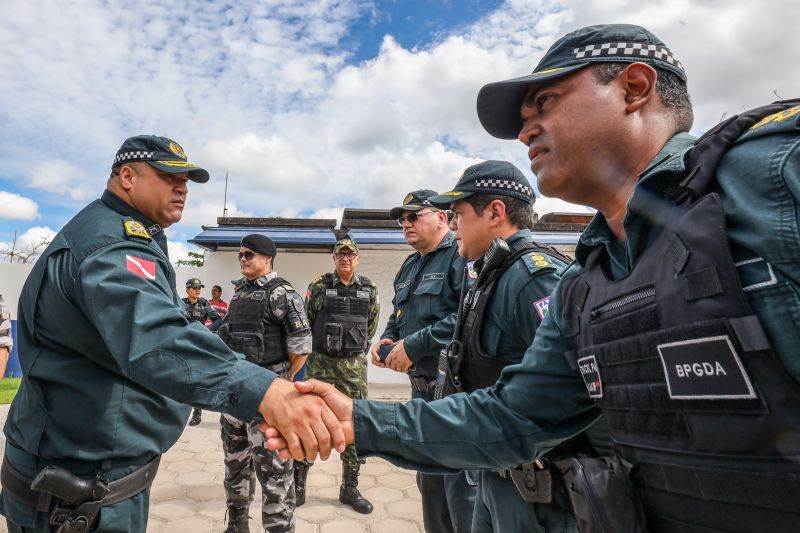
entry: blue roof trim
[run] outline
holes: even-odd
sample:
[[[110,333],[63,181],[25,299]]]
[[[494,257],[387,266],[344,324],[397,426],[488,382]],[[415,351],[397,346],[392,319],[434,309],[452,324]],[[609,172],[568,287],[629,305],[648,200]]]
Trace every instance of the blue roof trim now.
[[[347,232],[347,237],[353,240],[360,245],[375,244],[399,244],[403,245],[407,244],[403,234],[402,229],[352,229]]]
[[[267,236],[274,241],[276,245],[281,246],[300,245],[333,246],[337,240],[335,235],[331,229],[325,228],[283,227],[267,227],[221,226],[223,227],[208,228],[188,242],[207,249],[214,250],[220,247],[238,247],[243,237],[249,234],[256,233]]]

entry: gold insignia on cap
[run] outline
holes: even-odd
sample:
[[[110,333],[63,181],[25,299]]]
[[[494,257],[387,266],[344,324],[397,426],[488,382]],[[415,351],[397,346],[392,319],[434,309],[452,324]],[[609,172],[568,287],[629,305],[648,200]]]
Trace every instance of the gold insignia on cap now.
[[[182,147],[173,141],[174,142],[170,142],[169,146],[171,151],[176,155],[184,159],[186,159],[186,155]]]
[[[450,191],[442,193],[443,196],[453,196],[461,194],[461,191]]]
[[[565,67],[556,67],[558,68],[554,68],[532,73],[532,75],[540,75],[547,74],[558,71],[563,69]]]
[[[403,201],[403,205],[406,205],[413,201],[414,198],[412,194],[408,194],[404,199]]]
[[[142,224],[137,221],[132,219],[124,220],[124,225],[126,236],[138,237],[150,240],[151,238],[149,234]]]
[[[186,161],[164,160],[156,161],[156,162],[163,165],[176,167],[193,168],[200,168]]]

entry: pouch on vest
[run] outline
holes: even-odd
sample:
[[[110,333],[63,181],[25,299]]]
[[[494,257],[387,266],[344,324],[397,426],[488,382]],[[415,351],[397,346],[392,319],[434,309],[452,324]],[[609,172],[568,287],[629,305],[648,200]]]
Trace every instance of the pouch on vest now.
[[[326,347],[329,352],[335,352],[342,349],[342,345],[343,329],[342,324],[336,323],[327,323],[325,326],[325,331]]]
[[[563,478],[567,497],[575,515],[580,533],[643,533],[647,531],[642,507],[630,476],[631,464],[619,457],[594,457],[579,455],[558,460],[553,463]]]

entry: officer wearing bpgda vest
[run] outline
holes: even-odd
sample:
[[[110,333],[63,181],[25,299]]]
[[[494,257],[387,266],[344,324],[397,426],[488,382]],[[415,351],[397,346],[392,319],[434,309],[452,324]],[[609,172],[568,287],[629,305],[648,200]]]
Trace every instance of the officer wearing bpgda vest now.
[[[204,287],[199,278],[190,278],[186,283],[186,290],[187,296],[182,299],[188,322],[201,322],[205,325],[206,321],[211,321],[207,327],[211,331],[216,331],[222,322],[222,317],[211,306],[208,301],[200,296],[200,289]],[[194,407],[189,423],[192,427],[201,423],[202,410]]]
[[[313,334],[313,350],[306,364],[305,379],[315,378],[330,383],[351,398],[364,399],[368,398],[366,353],[370,340],[376,331],[380,307],[377,288],[373,282],[366,277],[355,272],[361,258],[358,245],[352,239],[341,239],[334,245],[333,252],[334,272],[321,275],[310,283],[306,296],[306,307]],[[374,507],[357,489],[360,466],[364,461],[358,459],[353,446],[349,446],[341,456],[343,469],[339,500],[361,513],[370,514]],[[306,478],[310,464],[306,462],[295,461],[295,484],[298,507],[305,502]]]
[[[403,406],[356,401],[350,416],[348,400],[329,393],[325,398],[343,421],[353,417],[358,455],[378,454],[397,462],[444,465],[452,469],[499,466],[541,455],[555,443],[586,428],[602,411],[609,424],[619,459],[602,465],[572,464],[573,482],[569,485],[580,524],[588,531],[635,531],[638,515],[652,532],[723,532],[796,531],[800,522],[800,340],[793,324],[800,322],[800,244],[797,211],[800,187],[800,101],[781,102],[728,118],[699,141],[687,134],[693,119],[684,70],[673,51],[648,30],[634,25],[602,25],[583,28],[558,39],[529,76],[486,85],[477,97],[481,124],[494,136],[524,142],[541,193],[597,208],[598,213],[580,237],[576,259],[552,295],[548,313],[521,365],[507,367],[494,387],[465,396],[456,394],[432,404],[412,401]],[[584,480],[597,473],[611,484],[590,486]],[[326,392],[330,388],[309,383],[299,389]],[[603,493],[615,484],[621,489],[614,497]],[[580,498],[593,492],[600,495],[600,502]],[[443,441],[460,443],[445,452]],[[630,478],[612,475],[630,470]]]
[[[444,395],[459,390],[469,393],[495,384],[505,366],[520,363],[548,309],[550,294],[560,278],[560,274],[571,260],[554,249],[534,242],[530,228],[533,223],[533,191],[524,175],[511,163],[500,161],[486,161],[465,169],[453,190],[429,199],[434,205],[452,210],[451,228],[455,233],[460,255],[473,262],[470,272],[476,278],[463,293],[454,339],[440,357],[441,378],[449,378],[449,384],[441,381]],[[560,445],[543,457],[511,469],[480,471],[471,531],[475,533],[496,532],[577,532],[576,520],[568,507],[553,499],[553,476],[559,475],[551,466],[551,460],[568,454],[593,452],[586,436],[582,434]]]
[[[181,436],[192,405],[246,419],[259,415],[286,425],[312,451],[320,438],[312,425],[301,422],[308,414],[291,384],[266,369],[246,361],[205,328],[187,323],[182,307],[163,229],[179,221],[188,195],[188,180],[203,183],[209,180],[209,172],[188,162],[181,145],[164,137],[142,135],[126,139],[115,156],[105,192],[75,215],[58,233],[31,270],[19,297],[17,342],[23,378],[6,420],[0,508],[11,533],[90,530],[103,533],[143,533],[147,528],[150,488],[160,457]],[[320,399],[316,404],[323,414],[327,409]]]
[[[249,234],[242,239],[238,256],[241,272],[245,278],[232,298],[223,324],[218,331],[220,338],[232,349],[244,354],[247,360],[288,379],[292,378],[302,367],[311,348],[311,331],[302,298],[286,280],[278,276],[273,269],[277,251],[273,240],[261,234]],[[221,433],[224,453],[225,471],[224,485],[226,497],[228,523],[226,533],[249,533],[248,511],[255,489],[252,471],[262,487],[262,523],[265,532],[276,533],[293,532],[295,525],[295,492],[292,460],[278,459],[277,454],[265,448],[265,437],[259,426],[264,420],[259,417],[243,420],[223,413],[221,417]]]
[[[427,199],[438,194],[432,190],[417,190],[407,194],[401,205],[390,210],[390,216],[398,221],[407,243],[415,250],[402,264],[394,280],[393,311],[379,342],[371,348],[373,364],[409,374],[414,398],[432,399],[440,351],[452,338],[466,261],[460,257],[453,233],[448,228],[447,213],[432,205]],[[428,533],[441,533],[469,531],[474,506],[475,484],[470,473],[442,474],[417,472],[417,483],[422,499],[424,527]],[[381,345],[393,345],[383,363],[378,352]]]

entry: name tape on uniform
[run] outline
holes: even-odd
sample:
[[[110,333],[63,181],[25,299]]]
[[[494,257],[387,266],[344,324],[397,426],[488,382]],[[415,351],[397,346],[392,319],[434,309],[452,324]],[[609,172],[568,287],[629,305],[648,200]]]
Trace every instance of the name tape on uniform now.
[[[670,398],[683,400],[688,399],[716,400],[739,399],[755,399],[757,396],[747,373],[728,335],[723,335],[662,344],[657,346],[664,369]]]

